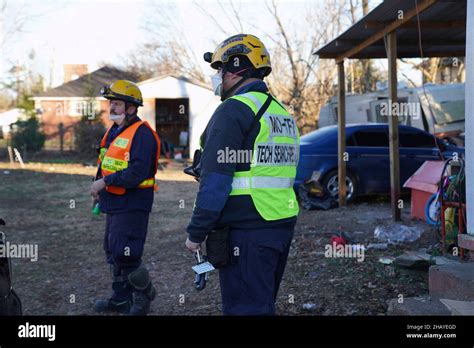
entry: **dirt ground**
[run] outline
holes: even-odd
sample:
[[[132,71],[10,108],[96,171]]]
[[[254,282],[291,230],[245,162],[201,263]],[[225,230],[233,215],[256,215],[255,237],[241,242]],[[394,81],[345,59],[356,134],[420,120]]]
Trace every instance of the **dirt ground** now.
[[[12,244],[38,244],[38,259],[35,263],[27,259],[13,259],[14,286],[22,300],[25,315],[94,315],[92,308],[95,299],[110,296],[110,278],[102,247],[105,220],[104,216],[97,217],[91,214],[89,187],[96,168],[75,164],[50,164],[28,163],[25,169],[0,161],[0,215],[8,224],[1,227]],[[330,244],[330,237],[340,231],[351,233],[357,242],[364,244],[375,242],[373,235],[376,226],[391,223],[389,198],[366,198],[346,207],[324,211],[307,211],[301,210],[285,274],[278,297],[277,312],[281,315],[386,315],[386,300],[400,296],[408,297],[428,293],[427,272],[389,268],[378,261],[380,256],[396,256],[407,250],[432,246],[435,242],[434,232],[423,223],[409,220],[409,197],[406,197],[403,213],[403,224],[416,225],[425,230],[421,239],[409,245],[382,250],[367,250],[363,262],[348,258],[328,258],[324,257],[325,245]],[[182,173],[182,164],[174,163],[168,168],[158,173],[160,189],[156,195],[143,259],[150,271],[157,291],[157,297],[152,305],[152,315],[221,315],[218,275],[213,271],[205,291],[199,292],[193,288],[193,272],[194,258],[184,247],[185,229],[190,218],[198,184]]]

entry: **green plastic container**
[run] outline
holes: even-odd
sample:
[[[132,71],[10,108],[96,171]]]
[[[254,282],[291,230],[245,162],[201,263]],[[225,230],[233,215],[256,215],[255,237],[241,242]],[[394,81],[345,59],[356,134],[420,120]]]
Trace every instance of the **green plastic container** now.
[[[96,203],[92,210],[92,213],[97,216],[101,215],[100,214],[100,210],[99,203]]]

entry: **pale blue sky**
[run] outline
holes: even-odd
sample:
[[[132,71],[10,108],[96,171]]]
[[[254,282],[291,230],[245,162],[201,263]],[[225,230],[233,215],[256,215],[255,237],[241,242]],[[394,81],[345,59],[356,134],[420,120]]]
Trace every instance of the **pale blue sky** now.
[[[123,63],[123,59],[138,43],[148,40],[143,26],[149,16],[157,9],[150,5],[152,0],[25,0],[15,1],[9,0],[8,5],[14,10],[24,8],[32,18],[25,27],[25,31],[14,44],[10,44],[0,59],[3,69],[10,67],[12,63],[29,64],[28,53],[34,48],[35,59],[30,68],[41,73],[49,81],[51,66],[54,66],[53,85],[61,84],[63,64],[89,64],[89,71],[95,70],[102,61],[110,62],[119,65]],[[214,49],[214,44],[225,38],[224,34],[217,29],[213,22],[195,7],[191,0],[160,1],[167,6],[176,7],[177,17],[173,19],[179,23],[199,62],[203,52]],[[258,27],[270,34],[277,30],[270,16],[266,15],[265,2],[260,0],[235,2],[235,7],[244,14],[245,20],[250,23],[258,23]],[[281,1],[281,16],[295,30],[304,30],[299,19],[306,15],[306,9],[319,1],[317,0],[307,1]],[[212,0],[198,2],[223,22],[227,20],[221,13],[218,2]],[[255,28],[252,33],[258,36],[262,34]],[[383,61],[375,64],[386,66]],[[412,78],[420,80],[415,74]],[[374,0],[375,5],[381,0]],[[206,63],[202,62],[204,68]]]
[[[11,45],[9,50],[5,53],[4,65],[8,65],[5,61],[28,63],[27,53],[34,49],[36,57],[34,68],[48,77],[51,64],[54,64],[56,84],[60,81],[63,64],[88,64],[90,71],[96,69],[99,62],[104,60],[115,61],[117,54],[123,50],[130,50],[135,44],[135,40],[140,37],[140,30],[139,26],[141,11],[135,9],[141,1],[89,1],[83,0],[65,1],[47,1],[31,0],[26,2],[30,14],[39,16],[28,23],[25,28],[25,33],[20,36],[20,40]]]

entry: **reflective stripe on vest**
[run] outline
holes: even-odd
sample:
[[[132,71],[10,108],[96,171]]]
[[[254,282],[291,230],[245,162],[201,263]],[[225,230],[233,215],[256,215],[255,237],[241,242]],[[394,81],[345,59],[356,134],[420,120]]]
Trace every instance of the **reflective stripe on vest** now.
[[[292,217],[298,215],[299,209],[295,193],[293,187],[299,155],[299,133],[293,118],[280,103],[273,100],[260,120],[260,130],[254,142],[250,171],[234,172],[231,195],[250,195],[257,210],[263,219],[270,221]],[[244,94],[234,96],[230,98],[248,105],[256,115],[267,99],[267,94],[256,92],[249,92]]]
[[[137,121],[128,127],[113,140],[108,148],[106,148],[106,142],[110,129],[108,130],[102,139],[98,162],[101,168],[103,177],[128,168],[129,159],[131,146],[137,130],[144,123],[152,132],[157,142],[157,153],[154,173],[156,173],[160,149],[160,140],[155,131],[150,127],[146,121]],[[139,184],[137,188],[153,188],[157,191],[157,186],[154,177],[146,179]],[[122,187],[112,186],[107,186],[106,189],[109,192],[120,195],[125,193],[126,189]]]
[[[288,188],[293,186],[294,182],[294,178],[289,178],[267,177],[233,177],[232,188],[233,190],[237,190],[254,188],[271,189],[275,189]]]

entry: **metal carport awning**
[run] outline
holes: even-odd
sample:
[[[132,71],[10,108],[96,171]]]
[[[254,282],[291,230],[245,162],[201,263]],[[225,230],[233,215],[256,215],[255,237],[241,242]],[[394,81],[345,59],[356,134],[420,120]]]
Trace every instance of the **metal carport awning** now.
[[[397,58],[413,58],[432,57],[465,56],[466,42],[466,22],[467,0],[399,0],[397,1],[384,1],[359,21],[336,38],[314,53],[324,59],[335,59],[338,69],[338,156],[339,206],[346,205],[346,164],[344,160],[345,146],[345,82],[344,59],[388,58],[389,99],[395,104],[397,100],[397,69],[396,62]],[[389,108],[390,171],[392,216],[396,221],[401,219],[400,196],[400,187],[398,121],[398,117],[390,117],[393,111]],[[420,38],[422,47],[420,51]]]

